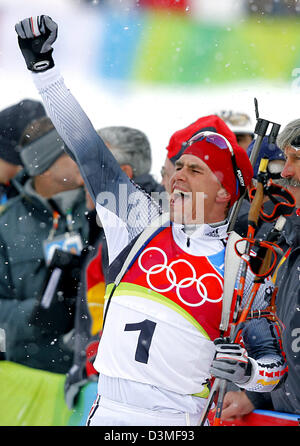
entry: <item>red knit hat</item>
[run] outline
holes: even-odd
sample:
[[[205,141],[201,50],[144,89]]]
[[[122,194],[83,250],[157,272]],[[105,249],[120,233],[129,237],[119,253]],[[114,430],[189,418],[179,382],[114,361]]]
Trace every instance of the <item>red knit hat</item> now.
[[[167,149],[168,153],[167,156],[171,161],[174,164],[177,159],[179,159],[186,147],[186,144],[189,139],[197,133],[203,131],[210,131],[222,134],[231,144],[233,146],[237,145],[237,140],[235,135],[229,128],[226,124],[219,116],[213,115],[202,117],[195,121],[195,122],[184,128],[175,132],[171,137],[168,144]]]
[[[234,170],[232,156],[230,150],[227,148],[221,148],[212,142],[208,142],[204,137],[204,139],[194,142],[186,147],[183,154],[190,154],[199,157],[211,170],[217,177],[223,186],[231,195],[230,205],[232,206],[239,197],[240,193],[239,183],[237,179],[237,176]],[[252,178],[253,178],[253,169],[246,151],[236,144],[231,146],[235,156],[236,167],[241,171],[244,181],[245,187],[249,186]]]

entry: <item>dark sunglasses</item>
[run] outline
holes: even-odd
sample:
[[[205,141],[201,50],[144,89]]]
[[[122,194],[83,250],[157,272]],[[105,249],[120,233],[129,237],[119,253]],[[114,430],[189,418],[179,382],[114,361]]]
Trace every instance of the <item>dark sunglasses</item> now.
[[[236,193],[238,196],[238,190],[240,190],[240,196],[242,196],[246,190],[244,178],[241,170],[237,167],[236,158],[232,147],[228,140],[222,135],[214,132],[204,131],[206,132],[201,132],[196,134],[188,140],[187,145],[189,146],[196,142],[203,140],[206,140],[206,142],[211,143],[215,145],[221,149],[228,149],[231,155],[232,166],[236,179]]]

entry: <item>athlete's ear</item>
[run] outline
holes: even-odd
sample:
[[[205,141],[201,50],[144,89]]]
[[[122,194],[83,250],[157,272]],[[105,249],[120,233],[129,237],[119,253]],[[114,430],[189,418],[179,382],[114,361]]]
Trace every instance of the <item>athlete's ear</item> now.
[[[231,194],[225,189],[223,187],[219,189],[216,196],[216,202],[219,203],[225,203],[229,202],[231,198]]]

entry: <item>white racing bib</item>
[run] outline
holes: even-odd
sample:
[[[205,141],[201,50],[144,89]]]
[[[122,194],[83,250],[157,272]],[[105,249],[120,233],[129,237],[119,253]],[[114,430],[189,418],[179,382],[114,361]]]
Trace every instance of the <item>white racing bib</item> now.
[[[94,366],[98,372],[108,376],[122,378],[153,385],[178,393],[189,394],[198,394],[203,392],[205,380],[210,377],[208,370],[214,355],[214,344],[207,336],[174,311],[157,302],[136,296],[116,295],[111,301],[99,347],[98,353]]]

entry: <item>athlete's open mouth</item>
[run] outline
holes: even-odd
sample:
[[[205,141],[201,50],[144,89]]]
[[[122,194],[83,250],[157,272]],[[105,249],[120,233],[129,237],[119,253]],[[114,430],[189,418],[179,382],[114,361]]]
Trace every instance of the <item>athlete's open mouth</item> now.
[[[183,201],[183,200],[185,201],[191,197],[191,192],[184,191],[179,189],[174,189],[172,193],[171,199],[172,199],[174,203],[180,201],[178,200]]]

